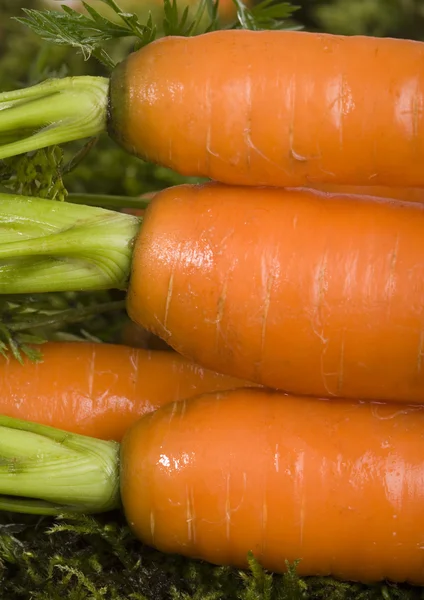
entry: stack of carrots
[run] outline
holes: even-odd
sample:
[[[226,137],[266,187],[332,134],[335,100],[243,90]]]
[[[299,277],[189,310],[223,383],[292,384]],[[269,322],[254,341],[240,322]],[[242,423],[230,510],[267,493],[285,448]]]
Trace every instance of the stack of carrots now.
[[[2,376],[2,414],[120,443],[120,495],[128,522],[142,541],[161,550],[244,568],[250,550],[266,568],[281,573],[295,559],[301,575],[326,575],[369,582],[384,579],[424,583],[424,44],[412,41],[291,32],[220,31],[192,38],[164,38],[129,56],[112,74],[109,96],[108,133],[128,151],[187,175],[210,178],[209,184],[175,186],[155,195],[145,213],[134,247],[126,307],[131,320],[168,343],[176,353],[83,344],[48,344],[42,365],[26,365],[26,384],[22,384],[19,365],[9,365]]]

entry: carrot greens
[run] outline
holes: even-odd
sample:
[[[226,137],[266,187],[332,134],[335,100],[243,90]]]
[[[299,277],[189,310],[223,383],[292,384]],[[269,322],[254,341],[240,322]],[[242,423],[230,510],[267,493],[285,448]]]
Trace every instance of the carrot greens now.
[[[194,14],[181,1],[177,4],[176,0],[164,0],[162,23],[154,23],[150,11],[143,23],[137,14],[123,11],[115,0],[99,0],[110,9],[116,18],[112,20],[102,15],[88,2],[81,2],[87,14],[82,14],[67,6],[63,6],[63,12],[29,9],[22,9],[26,16],[16,18],[19,22],[29,27],[44,40],[61,45],[69,45],[76,48],[87,58],[93,56],[109,69],[113,69],[116,63],[105,48],[105,42],[127,37],[135,38],[135,49],[141,48],[162,35],[174,35],[189,36],[223,28],[218,21],[219,0],[201,0]],[[299,8],[285,2],[275,3],[271,0],[264,0],[252,8],[247,7],[242,0],[234,0],[237,10],[237,20],[226,27],[233,28],[266,29],[287,28],[286,20]]]
[[[98,342],[102,341],[93,335],[100,328],[100,335],[104,334],[107,327],[104,318],[100,318],[100,325],[93,329],[93,320],[95,324],[104,313],[108,313],[110,321],[110,313],[125,312],[125,300],[111,300],[107,298],[91,298],[91,303],[87,303],[87,297],[84,304],[77,298],[77,294],[60,295],[54,294],[42,294],[30,296],[0,296],[0,354],[6,357],[11,356],[23,364],[23,355],[34,361],[40,360],[42,356],[38,346],[46,341],[46,332],[48,338],[52,340],[71,339],[94,339]],[[62,330],[68,327],[83,322],[93,333],[80,329],[79,335],[66,333]]]
[[[40,360],[42,356],[41,344],[48,340],[89,340],[114,342],[119,341],[120,329],[126,317],[124,300],[107,291],[86,293],[72,292],[62,293],[10,294],[0,296],[0,354],[21,361],[25,355],[32,360]],[[28,195],[54,201],[66,200],[72,205],[82,204],[118,210],[123,207],[146,208],[148,200],[138,197],[120,195],[69,193],[64,184],[64,177],[68,176],[92,147],[91,142],[65,162],[63,150],[57,146],[22,155],[0,162],[0,182],[2,186],[0,197],[0,206],[5,210],[6,200],[16,196],[19,201]],[[7,222],[0,225],[3,241],[9,240],[10,230],[17,232],[20,239],[22,228],[17,229],[19,220],[15,212],[16,205],[8,205],[13,214],[10,219],[3,211],[3,220]],[[33,229],[31,219],[36,223],[40,220],[37,213],[29,217],[29,229]],[[116,214],[116,219],[128,222],[127,217]],[[79,214],[80,210],[74,206],[74,215]],[[7,267],[4,263],[0,269],[4,273]],[[50,210],[54,215],[54,207],[49,205]]]

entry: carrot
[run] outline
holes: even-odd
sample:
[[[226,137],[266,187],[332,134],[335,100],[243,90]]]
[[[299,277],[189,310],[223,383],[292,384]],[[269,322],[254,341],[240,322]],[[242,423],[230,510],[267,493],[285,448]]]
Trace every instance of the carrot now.
[[[0,455],[5,457],[5,468],[25,454],[25,469],[3,469],[0,475],[0,508],[20,512],[59,513],[65,511],[99,512],[122,506],[130,527],[142,542],[163,551],[241,568],[247,567],[247,554],[250,550],[264,567],[275,572],[285,572],[287,563],[300,559],[297,569],[299,575],[321,575],[370,582],[386,579],[423,585],[422,553],[424,488],[422,484],[424,445],[424,406],[412,407],[350,401],[303,398],[256,390],[236,390],[202,396],[164,406],[138,420],[126,433],[121,444],[95,440],[1,417]],[[9,443],[14,451],[11,458]]]
[[[424,188],[412,188],[381,186],[349,186],[326,184],[328,185],[321,185],[309,186],[314,190],[332,194],[366,195],[409,202],[417,202],[424,203]]]
[[[181,174],[207,177],[230,184],[297,186],[321,183],[415,186],[424,185],[424,174],[420,166],[424,156],[424,143],[420,141],[424,128],[424,74],[424,44],[410,41],[364,37],[344,37],[293,31],[275,32],[220,31],[188,39],[166,37],[131,55],[114,70],[111,80],[111,96],[110,131],[125,149],[144,158],[172,168]]]
[[[80,77],[48,81],[31,88],[1,94],[0,132],[20,132],[21,138],[0,148],[0,159],[48,145],[96,135],[105,130],[128,152],[186,175],[205,177],[231,184],[284,186],[339,185],[424,187],[424,51],[424,43],[408,40],[289,31],[225,30],[188,37],[166,36],[131,54],[112,71],[111,79]],[[35,128],[35,134],[23,138],[21,131],[28,127]],[[45,131],[41,127],[47,123],[51,126]]]
[[[8,362],[4,359],[0,361],[0,414],[20,419],[28,420],[96,438],[120,441],[127,428],[142,415],[154,410],[163,404],[191,397],[200,393],[226,389],[250,384],[209,371],[194,364],[175,353],[142,350],[119,345],[72,342],[50,342],[43,346],[43,362],[37,364],[28,360],[23,368],[16,360]]]
[[[233,392],[206,396],[176,405],[169,405],[139,421],[128,431],[122,443],[121,492],[126,517],[140,540],[165,552],[178,553],[216,563],[245,567],[247,551],[252,551],[264,567],[276,572],[285,572],[285,560],[301,559],[298,570],[299,575],[331,575],[344,579],[374,581],[386,578],[423,584],[422,554],[423,456],[424,407],[406,408],[368,403],[318,400],[239,390]]]
[[[134,249],[127,303],[128,314],[134,321],[163,339],[178,352],[211,369],[297,394],[421,402],[424,397],[424,206],[336,196],[328,198],[313,191],[240,188],[210,184],[203,186],[178,186],[158,193],[148,208]]]
[[[211,182],[205,185],[182,185],[159,192],[150,203],[143,219],[96,208],[16,198],[0,201],[0,260],[6,263],[0,274],[0,293],[29,293],[119,287],[127,290],[126,304],[129,317],[192,361],[214,371],[294,394],[422,403],[424,396],[424,205],[364,197],[328,195],[312,191],[228,186]]]

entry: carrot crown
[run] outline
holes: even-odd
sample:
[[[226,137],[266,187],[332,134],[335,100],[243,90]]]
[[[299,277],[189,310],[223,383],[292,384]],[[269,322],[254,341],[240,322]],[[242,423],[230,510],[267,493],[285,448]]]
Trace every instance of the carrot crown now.
[[[96,207],[4,194],[0,194],[0,294],[9,294],[96,290],[117,288],[126,289],[130,273],[133,243],[138,235],[141,219],[134,216]]]
[[[99,513],[120,507],[119,478],[119,443],[86,437],[45,426],[0,415],[0,510],[36,514],[53,515],[69,512]]]
[[[15,91],[0,93],[0,159],[6,158],[50,146],[98,135],[106,129],[109,79],[100,77],[81,76],[61,79],[51,79],[31,87]]]

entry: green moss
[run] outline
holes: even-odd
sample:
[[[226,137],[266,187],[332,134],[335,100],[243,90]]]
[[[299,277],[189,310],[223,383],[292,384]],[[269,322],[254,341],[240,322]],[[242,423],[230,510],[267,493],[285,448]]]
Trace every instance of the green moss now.
[[[296,574],[296,565],[290,565],[286,575],[277,576],[264,572],[254,560],[250,559],[250,571],[245,572],[162,554],[144,546],[134,539],[123,521],[120,513],[111,513],[100,518],[82,517],[54,520],[4,514],[0,518],[0,584],[3,598],[14,600],[62,600],[66,598],[73,600],[242,600],[416,600],[424,598],[423,589],[409,586],[394,586],[385,584],[370,586],[336,581],[329,578],[299,578]]]

